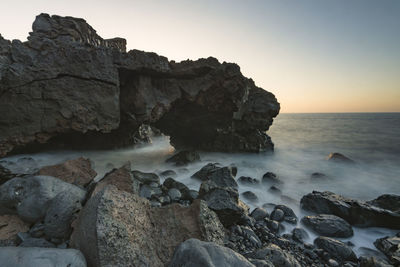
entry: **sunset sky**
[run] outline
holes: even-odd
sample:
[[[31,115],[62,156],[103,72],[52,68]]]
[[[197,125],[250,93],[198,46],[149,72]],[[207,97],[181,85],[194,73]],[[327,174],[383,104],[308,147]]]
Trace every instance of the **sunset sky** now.
[[[35,16],[42,12],[66,16],[83,17],[103,38],[124,37],[128,42],[128,48],[155,52],[176,61],[212,56],[222,61],[234,62],[239,64],[244,75],[253,79],[257,85],[275,94],[281,104],[281,112],[400,112],[400,0],[234,0],[228,1],[222,0],[192,1],[176,0],[144,1],[122,0],[70,1],[48,0],[24,1],[17,0],[7,1],[1,0],[0,33],[7,39],[26,39]]]

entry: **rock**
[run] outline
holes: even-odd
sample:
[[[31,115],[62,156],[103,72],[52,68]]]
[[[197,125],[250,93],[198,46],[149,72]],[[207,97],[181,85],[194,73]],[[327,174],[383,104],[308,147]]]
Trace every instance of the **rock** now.
[[[343,163],[356,163],[353,160],[347,157],[342,154],[338,153],[330,153],[327,158],[328,161]]]
[[[86,191],[74,185],[65,182],[56,178],[48,176],[32,176],[34,177],[20,178],[13,178],[0,186],[0,214],[18,214],[23,221],[34,223],[45,217],[47,211],[51,204],[52,199],[62,192],[69,192],[69,194],[83,197],[86,195]]]
[[[168,195],[170,198],[172,202],[178,202],[176,201],[180,200],[181,196],[182,196],[180,191],[179,190],[175,188],[172,188],[168,190]]]
[[[299,267],[301,266],[297,260],[290,254],[287,252],[282,250],[281,248],[274,244],[269,244],[269,245],[248,255],[251,258],[257,259],[266,260],[270,261],[274,266],[287,267]]]
[[[234,178],[236,174],[236,170],[235,167],[227,166],[229,167],[222,167],[216,168],[211,171],[207,172],[207,176],[203,176],[204,179],[201,181],[208,182],[203,184],[205,185],[211,185],[226,188],[231,188],[237,191],[238,185]]]
[[[344,238],[353,236],[353,230],[350,224],[341,218],[334,215],[320,214],[322,215],[311,216],[307,216],[303,217],[301,221],[304,225],[308,227],[318,234],[323,236],[332,237],[340,237]]]
[[[265,260],[253,259],[249,259],[249,261],[257,267],[274,267],[274,265],[270,262]]]
[[[38,165],[36,161],[31,157],[22,157],[15,160],[3,160],[0,162],[3,167],[7,169],[16,177],[22,177],[27,175],[31,175],[35,174],[38,170]]]
[[[160,180],[159,176],[154,173],[146,173],[135,170],[131,172],[134,178],[141,182],[141,183],[146,184],[150,184],[154,182],[158,184],[160,184]]]
[[[76,219],[78,213],[81,209],[86,197],[86,192],[65,191],[56,195],[51,201],[47,210],[44,220],[44,230],[45,236],[49,239],[54,238],[62,240],[68,240],[70,235],[72,231],[71,227],[71,223]]]
[[[204,242],[193,238],[188,240],[187,240],[178,246],[175,251],[172,259],[168,267],[212,267],[216,266],[221,267],[253,267],[254,265],[249,262],[246,258],[232,250],[226,247],[221,246],[211,242]]]
[[[138,179],[134,178],[134,176],[131,172],[130,164],[126,164],[121,167],[117,169],[114,169],[108,173],[96,184],[92,194],[93,195],[100,191],[108,185],[112,185],[116,186],[119,190],[135,194],[139,194],[140,186],[141,182]]]
[[[204,166],[198,171],[191,176],[191,178],[193,178],[197,179],[201,181],[205,181],[208,180],[209,175],[214,171],[220,168],[221,168],[219,163],[208,163],[208,164]]]
[[[18,246],[21,247],[37,247],[50,248],[54,248],[56,247],[53,243],[49,242],[45,239],[41,238],[27,238]]]
[[[43,223],[41,222],[37,222],[39,223],[34,224],[29,231],[30,236],[35,238],[39,238],[44,236],[44,229],[45,227]]]
[[[373,200],[367,202],[368,204],[384,209],[392,211],[398,213],[400,213],[400,195],[388,194],[384,194]]]
[[[224,236],[224,230],[215,213],[209,210],[203,201],[195,200],[191,206],[185,207],[178,204],[173,204],[159,208],[150,208],[150,202],[133,194],[121,191],[112,186],[108,186],[89,200],[80,214],[71,237],[71,246],[80,249],[86,257],[89,266],[124,266],[128,261],[131,266],[164,266],[172,257],[175,247],[185,240],[191,238],[197,238],[202,240],[216,242],[222,244]]]
[[[274,210],[279,209],[283,211],[284,216],[283,220],[284,220],[289,223],[294,224],[298,223],[297,222],[297,217],[293,210],[287,206],[283,205],[275,205],[274,208]],[[272,213],[271,214],[272,216]]]
[[[4,247],[0,249],[0,261],[2,267],[41,267],[45,266],[52,267],[66,266],[71,267],[86,267],[86,262],[84,257],[80,251],[73,249],[44,248],[33,247]]]
[[[197,161],[200,161],[200,155],[195,151],[181,151],[166,160],[166,162],[170,163],[174,163],[177,166],[184,166],[188,164],[193,163]]]
[[[281,222],[283,221],[285,216],[284,212],[280,209],[274,209],[271,214],[270,217],[270,219],[276,221]]]
[[[309,238],[309,236],[307,232],[304,229],[300,228],[295,228],[292,230],[292,234],[293,240],[294,240],[298,242],[302,243],[306,240],[305,239]]]
[[[63,163],[55,165],[43,167],[38,171],[38,175],[52,176],[60,179],[66,182],[82,186],[86,186],[96,177],[97,173],[92,169],[92,165],[89,159],[81,157],[80,158],[69,160]]]
[[[329,253],[330,256],[341,263],[348,261],[357,262],[357,258],[355,254],[350,247],[343,243],[343,242],[327,237],[319,237],[314,240],[314,244],[318,247]]]
[[[18,239],[17,234],[20,232],[25,232],[29,230],[29,224],[26,223],[21,220],[18,216],[14,215],[0,215],[0,247],[3,246],[16,246],[18,242]]]
[[[268,190],[268,192],[273,193],[271,194],[281,195],[282,193],[282,192],[279,188],[275,186],[271,186]]]
[[[16,175],[12,173],[9,169],[6,168],[1,165],[0,166],[0,185],[1,185],[7,181],[15,177],[16,177]]]
[[[328,178],[326,177],[328,176],[323,173],[317,172],[315,172],[311,174],[310,178],[313,179],[323,179]]]
[[[400,265],[400,234],[396,235],[398,236],[390,237],[386,237],[378,239],[374,242],[374,244],[381,252],[385,254],[388,258],[395,266]]]
[[[241,194],[243,197],[249,201],[253,202],[257,202],[258,200],[258,198],[256,194],[250,191],[246,191]]]
[[[196,197],[197,199],[197,191],[191,192],[191,190],[184,184],[175,180],[172,178],[168,178],[164,181],[163,185],[166,189],[170,189],[174,188],[178,190],[179,190],[182,199],[187,200],[193,201]],[[193,193],[195,192],[196,194]]]
[[[256,221],[260,221],[267,217],[269,217],[269,215],[267,211],[265,209],[257,207],[258,208],[256,208],[251,212],[250,216],[254,218]]]
[[[262,178],[262,183],[265,184],[283,184],[283,182],[279,179],[275,173],[271,172],[268,172],[264,174]]]
[[[360,266],[361,267],[390,267],[394,265],[392,265],[388,263],[384,260],[370,256],[360,256],[359,260]]]
[[[242,184],[252,185],[256,185],[260,183],[261,182],[257,179],[250,177],[242,176],[238,178],[238,181]]]
[[[167,177],[165,178],[169,177],[173,178],[177,177],[177,173],[175,171],[171,170],[167,170],[165,171],[164,171],[158,174],[161,176],[164,177]]]
[[[339,263],[336,261],[332,259],[329,259],[328,261],[328,265],[331,267],[339,267]]]
[[[327,191],[323,192],[313,191],[313,192],[304,196],[301,200],[301,207],[306,210],[321,214],[332,214],[342,218],[352,225],[363,227],[383,227],[396,229],[400,229],[400,215],[389,210],[382,209],[371,205],[367,203],[343,197]]]

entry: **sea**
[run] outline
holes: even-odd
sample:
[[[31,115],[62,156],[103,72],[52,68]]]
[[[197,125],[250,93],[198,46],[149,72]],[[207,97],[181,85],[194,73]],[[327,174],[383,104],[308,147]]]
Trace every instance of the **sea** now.
[[[234,154],[201,152],[201,161],[184,167],[176,167],[164,162],[176,151],[169,143],[168,137],[156,137],[151,144],[115,150],[77,151],[49,151],[26,155],[17,155],[4,159],[15,162],[24,157],[32,157],[39,166],[51,165],[81,156],[87,157],[91,159],[98,174],[97,181],[114,167],[119,167],[130,161],[132,169],[148,172],[159,172],[170,169],[175,170],[178,174],[176,180],[183,182],[192,189],[198,190],[201,183],[190,176],[209,162],[217,162],[223,165],[235,164],[238,168],[237,178],[241,176],[248,176],[259,179],[267,172],[274,172],[284,183],[278,186],[282,193],[271,193],[268,187],[239,185],[239,192],[252,191],[257,195],[259,201],[253,202],[242,199],[252,209],[267,203],[289,205],[299,217],[311,214],[300,209],[300,197],[313,191],[329,191],[362,201],[371,200],[386,193],[400,194],[400,113],[297,113],[295,114],[279,114],[268,131],[275,145],[275,151],[257,154],[241,153]],[[380,228],[362,228],[354,227],[355,234],[352,238],[342,239],[342,241],[351,241],[354,245],[353,250],[359,255],[364,254],[369,249],[376,249],[372,243],[378,238],[390,235],[395,235],[396,231]],[[356,164],[345,164],[335,163],[327,160],[328,155],[333,152],[338,152],[354,160]],[[325,174],[322,178],[312,178],[311,174],[316,172]],[[311,243],[316,236],[313,232],[308,231],[310,236],[307,241]],[[290,232],[294,226],[285,223],[285,231]]]

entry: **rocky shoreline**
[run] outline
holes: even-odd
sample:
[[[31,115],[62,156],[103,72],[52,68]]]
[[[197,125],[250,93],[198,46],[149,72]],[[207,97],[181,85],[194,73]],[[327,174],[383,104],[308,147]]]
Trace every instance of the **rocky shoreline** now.
[[[18,163],[1,162],[0,211],[0,245],[0,261],[12,266],[22,258],[18,266],[41,266],[46,260],[56,266],[368,266],[397,266],[399,262],[399,235],[377,239],[374,244],[378,250],[367,251],[358,257],[353,251],[351,242],[341,242],[340,238],[354,236],[353,226],[369,227],[378,226],[400,230],[399,195],[383,195],[374,200],[363,202],[342,197],[331,192],[312,192],[304,196],[300,202],[301,208],[314,214],[300,218],[288,205],[266,203],[252,210],[241,200],[238,191],[243,181],[256,183],[252,186],[271,186],[279,184],[277,175],[267,171],[262,179],[236,177],[238,170],[235,165],[223,166],[217,163],[207,164],[192,175],[192,179],[202,181],[199,190],[193,190],[174,179],[177,175],[173,168],[153,173],[132,170],[129,163],[111,170],[99,181],[93,181],[96,174],[90,160],[81,157],[55,165],[36,168],[33,159],[25,158]],[[167,160],[171,167],[183,167],[202,160],[196,152],[182,151]],[[313,243],[308,243],[310,231],[317,235]],[[288,224],[294,226],[290,233],[284,230]]]

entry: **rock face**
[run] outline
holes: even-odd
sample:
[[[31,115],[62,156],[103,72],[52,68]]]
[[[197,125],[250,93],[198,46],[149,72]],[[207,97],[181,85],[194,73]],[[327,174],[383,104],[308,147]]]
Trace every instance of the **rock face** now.
[[[320,235],[330,237],[340,237],[344,238],[353,236],[353,230],[350,224],[341,218],[334,215],[321,214],[316,216],[306,216],[302,218],[301,222],[312,230]]]
[[[313,191],[313,192],[304,196],[301,200],[301,207],[306,210],[324,214],[332,214],[340,217],[347,221],[350,224],[362,227],[371,227],[373,226],[400,229],[400,214],[373,206],[367,203],[343,197],[327,191],[323,192]]]
[[[36,18],[27,42],[15,40],[11,42],[0,37],[0,114],[8,114],[0,117],[0,157],[11,151],[18,151],[37,148],[39,144],[46,143],[50,146],[61,146],[66,143],[70,149],[75,145],[81,147],[113,147],[135,143],[135,133],[142,124],[154,126],[170,137],[171,143],[177,148],[223,151],[248,151],[255,152],[273,149],[273,144],[265,132],[279,112],[280,106],[274,95],[256,86],[252,80],[244,77],[236,64],[220,63],[214,58],[176,63],[156,54],[133,50],[125,52],[126,40],[119,38],[105,40],[96,34],[95,30],[82,19],[41,14]]]
[[[230,249],[210,242],[204,242],[197,239],[189,239],[184,242],[178,246],[170,263],[168,266],[171,267],[213,267],[217,266],[220,267],[255,267],[248,260],[241,255]]]
[[[224,236],[223,228],[214,212],[208,209],[203,201],[197,200],[189,207],[185,207],[175,204],[160,208],[150,208],[150,202],[133,194],[121,191],[112,186],[108,186],[91,198],[81,212],[73,233],[71,237],[71,245],[81,250],[85,256],[89,266],[164,266],[171,258],[176,247],[182,242],[190,238],[196,238],[221,244]]]
[[[2,267],[12,267],[16,266],[23,267],[41,267],[45,266],[52,267],[86,267],[86,263],[85,259],[80,251],[73,249],[40,248],[36,247],[5,247],[0,249],[0,261]]]

